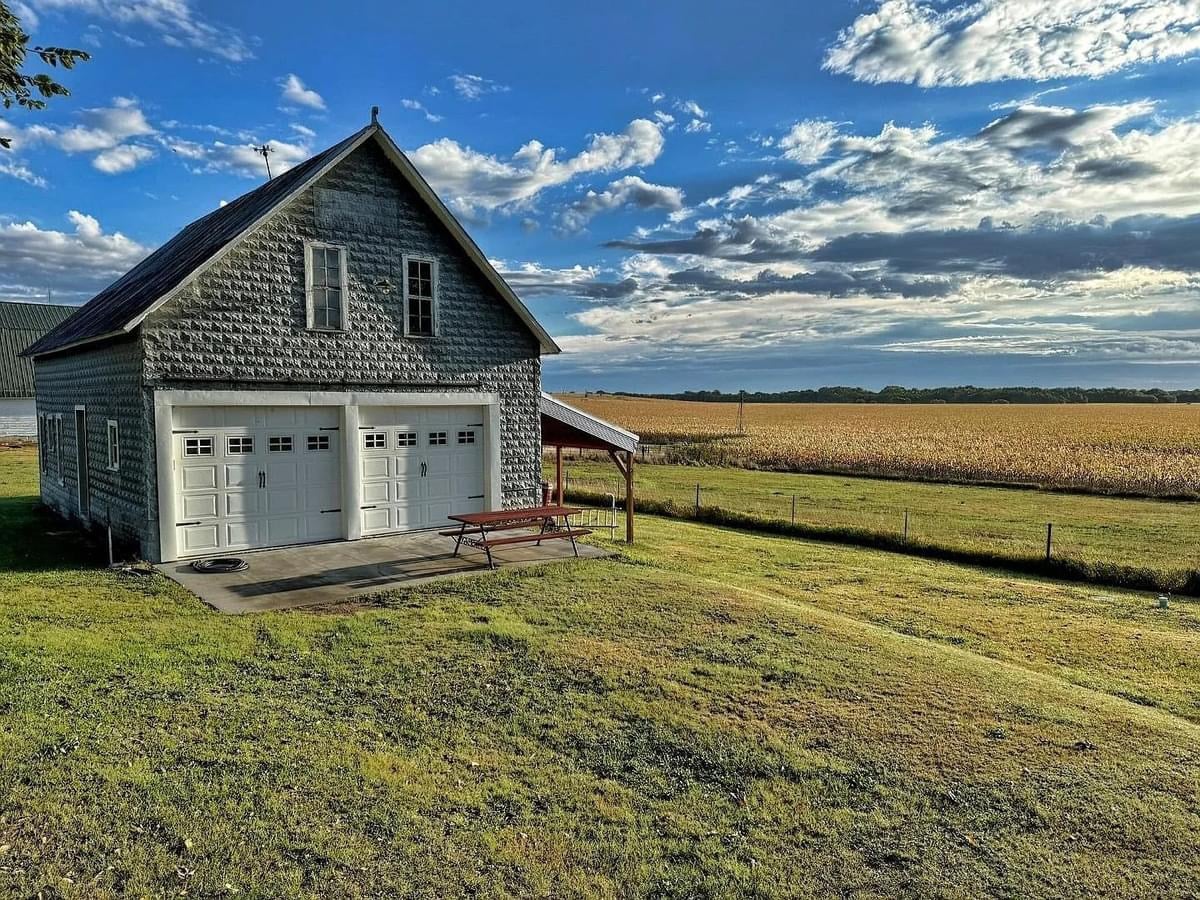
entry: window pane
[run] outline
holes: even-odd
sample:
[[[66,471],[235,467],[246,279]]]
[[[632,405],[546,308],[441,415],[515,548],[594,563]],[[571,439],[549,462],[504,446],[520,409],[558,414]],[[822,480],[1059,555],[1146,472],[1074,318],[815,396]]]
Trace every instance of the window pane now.
[[[325,252],[325,264],[327,268],[335,272],[340,268],[340,250],[327,248]]]
[[[327,323],[326,327],[341,330],[341,320],[339,311],[332,309],[327,312]]]

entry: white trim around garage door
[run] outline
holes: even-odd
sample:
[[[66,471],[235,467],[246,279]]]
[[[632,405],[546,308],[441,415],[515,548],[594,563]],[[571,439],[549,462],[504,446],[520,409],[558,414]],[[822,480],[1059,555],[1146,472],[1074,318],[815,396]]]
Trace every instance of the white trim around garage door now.
[[[361,481],[358,476],[360,465],[359,432],[359,408],[366,406],[479,406],[485,408],[485,491],[490,509],[502,508],[499,397],[496,393],[470,392],[339,392],[181,390],[155,392],[154,401],[160,561],[167,562],[177,560],[175,495],[176,491],[173,445],[173,408],[184,406],[306,406],[340,407],[341,413],[343,484],[343,539],[354,540],[361,537]]]

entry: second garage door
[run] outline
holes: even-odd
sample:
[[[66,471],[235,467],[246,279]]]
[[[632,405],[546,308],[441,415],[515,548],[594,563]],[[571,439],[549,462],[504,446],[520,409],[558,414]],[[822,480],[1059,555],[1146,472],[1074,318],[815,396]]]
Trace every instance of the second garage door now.
[[[359,450],[361,454],[362,514],[361,522],[363,536],[444,526],[450,514],[482,511],[485,507],[484,413],[482,407],[365,407],[360,414]]]

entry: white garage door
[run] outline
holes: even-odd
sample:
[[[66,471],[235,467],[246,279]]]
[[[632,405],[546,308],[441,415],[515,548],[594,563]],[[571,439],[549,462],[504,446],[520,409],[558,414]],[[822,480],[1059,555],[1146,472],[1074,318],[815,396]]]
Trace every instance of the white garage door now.
[[[362,510],[362,534],[370,535],[448,525],[448,515],[485,510],[484,445],[484,412],[482,407],[363,407],[360,413],[359,447],[361,452]]]
[[[176,473],[176,521],[179,555],[190,556],[336,539],[342,535],[339,409],[326,407],[233,407],[177,407],[174,411],[174,450]]]

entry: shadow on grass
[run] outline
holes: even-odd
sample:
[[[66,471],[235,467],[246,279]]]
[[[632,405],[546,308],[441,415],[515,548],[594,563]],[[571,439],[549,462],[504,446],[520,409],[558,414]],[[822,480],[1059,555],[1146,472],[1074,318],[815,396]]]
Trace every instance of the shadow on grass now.
[[[1168,592],[1195,597],[1200,596],[1200,572],[1193,570],[1166,571],[1108,563],[1056,557],[1050,559],[989,551],[955,548],[918,540],[906,540],[896,535],[847,526],[825,526],[766,519],[713,506],[700,506],[698,512],[693,506],[676,504],[672,501],[643,500],[637,502],[636,509],[650,514],[755,532],[858,546],[926,558],[1007,570],[1036,576],[1106,585],[1120,588]],[[568,500],[602,506],[607,502],[606,495],[573,490],[566,495]]]
[[[98,536],[85,532],[77,523],[69,522],[42,505],[36,495],[0,497],[0,571],[35,572],[66,568],[88,568],[107,563],[106,552]]]

